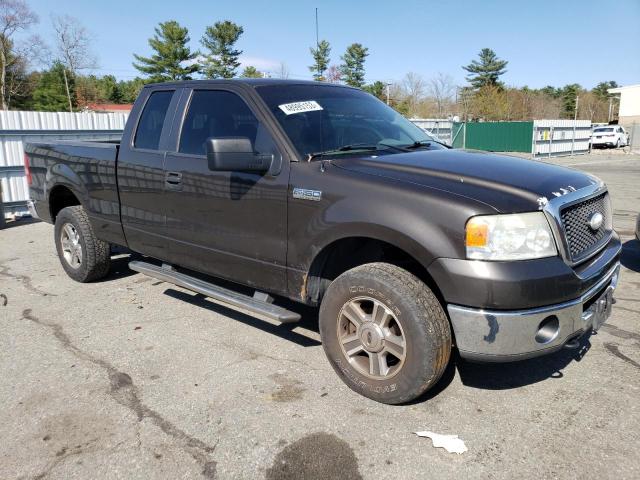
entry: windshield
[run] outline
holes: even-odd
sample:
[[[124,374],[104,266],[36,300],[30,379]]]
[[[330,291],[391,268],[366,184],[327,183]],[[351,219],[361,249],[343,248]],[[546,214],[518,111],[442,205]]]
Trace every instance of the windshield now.
[[[444,148],[417,126],[373,96],[360,90],[319,84],[313,85],[261,86],[256,89],[293,143],[299,154],[305,158],[327,151],[333,155],[344,155],[360,150],[379,150],[391,153],[403,151],[405,147]]]
[[[614,131],[613,128],[598,128],[594,130],[594,133],[603,133],[612,132]]]

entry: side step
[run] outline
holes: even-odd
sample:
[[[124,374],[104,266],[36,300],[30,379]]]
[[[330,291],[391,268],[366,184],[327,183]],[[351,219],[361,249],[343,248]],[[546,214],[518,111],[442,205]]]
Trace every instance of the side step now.
[[[168,265],[159,266],[140,261],[133,261],[128,264],[130,269],[158,279],[184,288],[209,297],[234,309],[244,309],[283,323],[294,323],[300,320],[301,315],[268,302],[272,299],[268,295],[257,292],[255,296],[251,297],[216,285],[176,271]]]

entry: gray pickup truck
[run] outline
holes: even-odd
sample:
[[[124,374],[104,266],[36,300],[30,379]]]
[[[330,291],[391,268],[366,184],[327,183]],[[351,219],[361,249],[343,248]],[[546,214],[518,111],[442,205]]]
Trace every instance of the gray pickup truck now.
[[[578,346],[580,337],[599,327],[609,316],[619,273],[620,240],[613,228],[608,188],[598,179],[578,171],[524,159],[449,149],[371,95],[349,87],[310,82],[262,80],[198,81],[149,85],[143,89],[129,117],[121,142],[56,142],[27,144],[26,160],[34,214],[55,225],[54,241],[64,270],[76,281],[89,282],[109,274],[111,245],[123,246],[145,257],[129,264],[134,270],[203,294],[234,308],[283,323],[299,321],[301,315],[282,306],[282,297],[319,307],[319,329],[326,355],[336,372],[351,389],[378,401],[396,405],[416,398],[436,384],[449,363],[454,346],[462,358],[478,361],[513,361]]]

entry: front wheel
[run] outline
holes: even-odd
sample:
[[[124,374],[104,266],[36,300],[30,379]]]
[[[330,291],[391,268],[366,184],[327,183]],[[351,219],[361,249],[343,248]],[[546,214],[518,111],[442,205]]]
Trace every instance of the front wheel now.
[[[320,332],[325,352],[333,368],[345,383],[353,390],[376,401],[389,404],[401,404],[417,398],[437,383],[447,366],[451,351],[451,333],[447,317],[439,301],[430,289],[414,275],[398,267],[383,263],[373,263],[360,266],[346,272],[332,282],[323,298],[320,310]]]
[[[108,274],[110,267],[110,248],[108,243],[96,238],[92,227],[82,206],[72,206],[62,209],[56,217],[55,226],[55,240],[57,252],[61,263],[67,274],[76,281],[84,283],[100,279]]]

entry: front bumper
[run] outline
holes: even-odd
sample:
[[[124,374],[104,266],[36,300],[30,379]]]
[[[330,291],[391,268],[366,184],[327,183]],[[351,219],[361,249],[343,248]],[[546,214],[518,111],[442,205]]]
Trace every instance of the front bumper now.
[[[503,362],[520,360],[546,354],[560,349],[568,342],[593,329],[597,329],[610,316],[613,293],[618,283],[620,264],[617,260],[611,269],[594,285],[577,299],[559,304],[523,310],[514,310],[510,311],[477,309],[448,304],[448,309],[456,339],[456,343],[461,357],[476,361]]]

